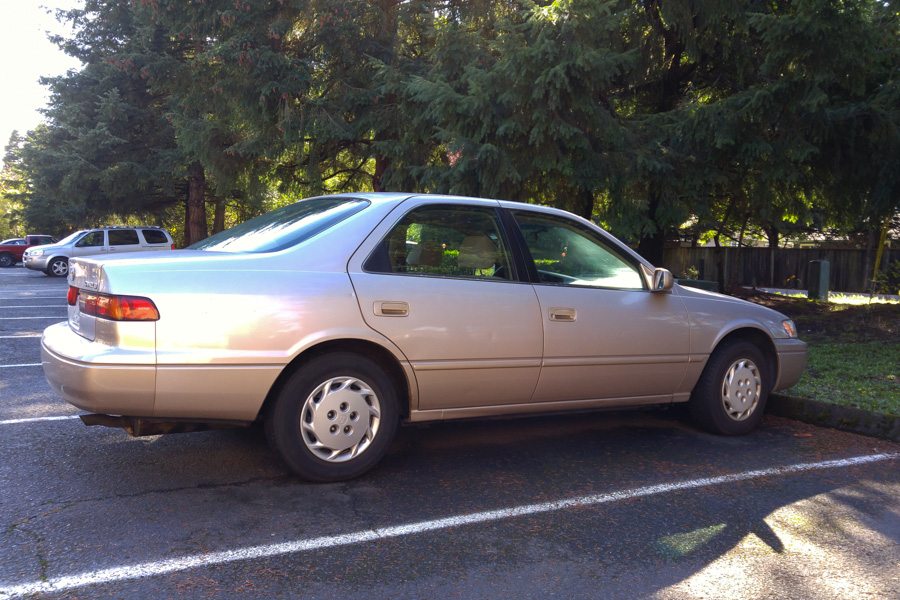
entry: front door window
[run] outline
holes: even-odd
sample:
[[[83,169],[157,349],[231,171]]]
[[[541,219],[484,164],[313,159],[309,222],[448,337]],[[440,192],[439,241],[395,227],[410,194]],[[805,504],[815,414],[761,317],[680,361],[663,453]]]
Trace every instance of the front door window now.
[[[561,219],[533,212],[513,211],[515,218],[520,227],[527,247],[535,263],[541,283],[556,284],[574,286],[641,290],[644,285],[638,266],[616,252],[597,235],[575,221]]]

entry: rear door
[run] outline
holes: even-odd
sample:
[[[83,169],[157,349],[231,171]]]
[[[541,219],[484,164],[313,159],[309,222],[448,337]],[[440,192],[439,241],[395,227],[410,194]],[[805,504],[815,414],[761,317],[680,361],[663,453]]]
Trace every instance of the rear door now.
[[[418,384],[419,410],[465,410],[470,415],[485,407],[529,403],[539,376],[543,339],[540,308],[532,286],[520,278],[498,210],[499,203],[485,200],[457,201],[414,198],[400,205],[370,237],[350,261],[349,271],[365,321],[398,346],[408,359]]]
[[[109,252],[114,254],[118,253],[133,252],[143,250],[137,231],[133,229],[110,229],[108,232]]]

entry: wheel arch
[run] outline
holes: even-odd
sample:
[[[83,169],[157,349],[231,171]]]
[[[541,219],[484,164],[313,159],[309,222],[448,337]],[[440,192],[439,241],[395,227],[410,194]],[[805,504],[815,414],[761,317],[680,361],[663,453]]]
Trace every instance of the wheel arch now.
[[[714,352],[724,344],[732,340],[741,340],[749,342],[759,349],[766,361],[766,366],[768,374],[768,379],[767,383],[770,391],[778,380],[778,371],[779,367],[776,348],[772,339],[767,333],[760,329],[754,327],[744,326],[730,332],[721,338],[716,344],[712,352]]]
[[[46,273],[50,274],[51,264],[52,266],[53,262],[60,259],[68,262],[70,257],[65,254],[55,254],[46,259],[46,266],[44,270]]]
[[[414,383],[410,381],[396,357],[386,348],[372,341],[360,339],[343,338],[323,341],[306,349],[297,356],[284,368],[271,387],[257,415],[257,420],[261,420],[277,397],[286,381],[313,358],[336,352],[348,352],[358,354],[372,360],[384,370],[393,384],[398,398],[400,416],[402,420],[409,417]]]

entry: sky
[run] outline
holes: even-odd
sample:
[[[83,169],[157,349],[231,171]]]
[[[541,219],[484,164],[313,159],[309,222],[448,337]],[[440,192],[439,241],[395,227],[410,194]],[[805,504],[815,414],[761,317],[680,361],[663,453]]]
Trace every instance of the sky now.
[[[47,14],[48,9],[62,8],[69,9],[83,5],[82,0],[0,0],[0,80],[3,84],[0,100],[0,157],[14,129],[22,134],[36,127],[44,118],[36,110],[47,106],[48,90],[38,82],[39,77],[63,74],[70,68],[80,68],[80,62],[66,55],[47,39],[47,31],[69,35],[72,29],[57,22],[52,14]]]

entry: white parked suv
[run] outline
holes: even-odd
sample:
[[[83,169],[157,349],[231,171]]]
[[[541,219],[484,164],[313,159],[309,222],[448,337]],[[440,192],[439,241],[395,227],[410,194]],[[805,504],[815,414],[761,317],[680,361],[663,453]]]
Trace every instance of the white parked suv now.
[[[163,228],[148,226],[121,227],[117,226],[82,230],[76,232],[56,243],[35,247],[26,251],[24,257],[24,266],[30,269],[42,271],[51,276],[66,276],[68,272],[68,259],[75,257],[98,255],[109,255],[129,252],[174,250],[174,244],[171,235]]]

